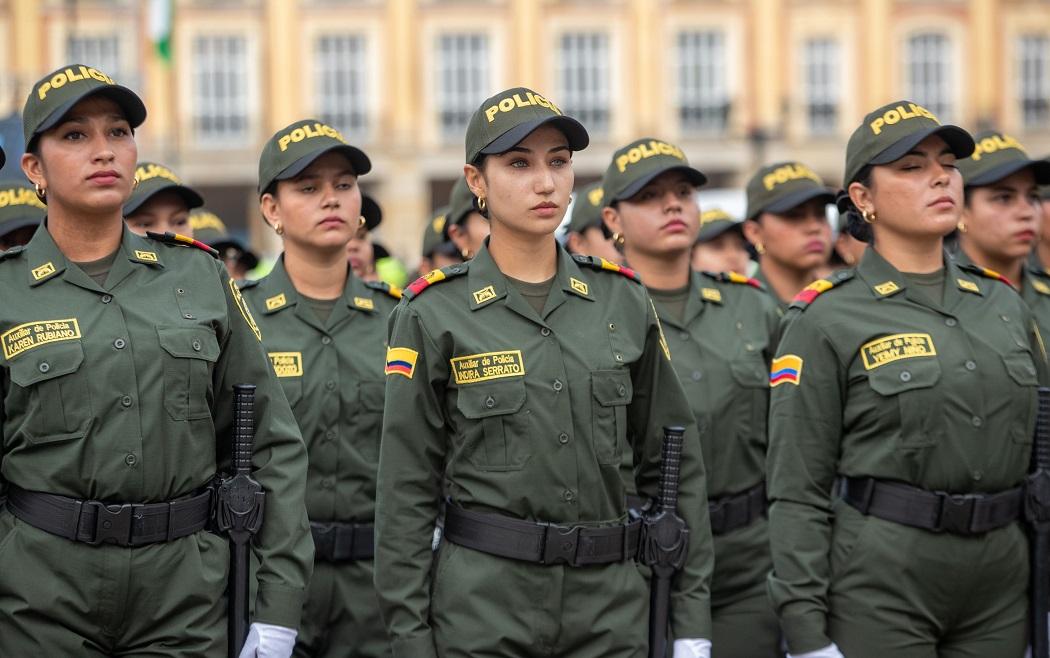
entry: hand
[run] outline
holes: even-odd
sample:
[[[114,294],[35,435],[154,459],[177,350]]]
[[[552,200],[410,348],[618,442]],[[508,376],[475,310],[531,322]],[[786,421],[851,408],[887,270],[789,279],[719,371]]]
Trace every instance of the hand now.
[[[798,654],[788,654],[788,658],[845,658],[836,645],[833,642],[832,644],[819,650]]]
[[[710,658],[711,654],[711,641],[704,639],[676,639],[673,644],[673,658]]]
[[[294,648],[297,631],[286,627],[259,623],[252,623],[246,641],[240,654],[239,658],[290,658]]]

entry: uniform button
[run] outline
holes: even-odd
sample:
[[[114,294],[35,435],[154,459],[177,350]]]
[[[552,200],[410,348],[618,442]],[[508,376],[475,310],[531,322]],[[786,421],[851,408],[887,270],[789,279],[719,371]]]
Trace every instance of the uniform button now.
[[[955,327],[957,324],[957,320],[953,318],[948,318],[945,320],[945,324],[950,327]]]
[[[330,380],[325,383],[326,388],[330,391],[335,389],[337,384],[333,381]]]
[[[699,381],[701,380],[703,376],[701,372],[699,371],[694,371],[691,373],[691,377],[693,381]]]
[[[976,369],[977,365],[974,361],[970,360],[969,360],[965,362],[965,367],[967,370],[972,371]]]
[[[181,295],[185,294],[185,290],[183,288],[179,288],[176,290],[177,294]]]
[[[618,353],[614,355],[616,356],[615,357],[616,361],[621,362],[623,361],[623,355]]]
[[[129,466],[134,466],[137,462],[137,457],[133,454],[128,454],[125,458],[125,463]]]
[[[556,391],[561,391],[563,388],[563,383],[559,380],[556,379],[553,383],[553,389]]]
[[[983,478],[983,474],[981,470],[977,470],[972,473],[972,477],[974,481],[979,481]]]
[[[1028,365],[1027,367],[1026,365],[1026,370],[1030,375],[1034,375],[1036,374],[1036,370],[1034,366],[1032,365]]]
[[[974,416],[971,421],[974,427],[981,427],[983,423],[982,419],[978,416]]]
[[[737,322],[735,326],[737,330],[739,330],[743,329],[743,323],[741,322]]]
[[[492,396],[488,396],[485,401],[485,406],[490,409],[494,407],[495,405],[495,400]]]
[[[616,325],[613,323],[609,323],[608,326],[609,331],[615,331],[616,329]]]
[[[38,368],[41,373],[45,373],[49,372],[50,368],[50,364],[47,362],[41,362],[38,367]]]
[[[681,340],[686,341],[690,339],[690,334],[687,332],[680,332],[679,337]]]
[[[126,345],[125,339],[119,338],[114,341],[113,346],[117,349],[123,349]]]
[[[754,345],[748,342],[745,346],[746,351],[750,351],[748,352],[754,351]]]
[[[619,396],[620,397],[625,397],[626,393],[626,388],[622,385],[621,385],[617,388],[617,392]]]
[[[1001,320],[1004,322],[1009,322],[1010,320],[1009,316],[1005,315],[1000,315]]]
[[[569,436],[565,433],[561,433],[558,437],[559,442],[564,445],[568,443],[569,441]]]
[[[453,273],[458,274],[460,273],[462,268],[459,266],[452,266],[449,270]]]
[[[330,489],[333,487],[333,483],[331,479],[326,478],[322,480],[322,487],[326,489]]]
[[[908,371],[902,371],[899,376],[900,380],[903,382],[909,382],[912,378],[912,374]]]
[[[112,297],[112,296],[108,294],[105,294],[101,296],[100,301],[105,304],[107,304],[111,302],[113,298]]]
[[[567,502],[571,502],[575,499],[576,495],[574,491],[570,489],[566,489],[563,493],[563,499]]]
[[[196,340],[193,340],[191,345],[195,352],[196,351],[200,351],[201,349],[201,345],[200,341],[195,339]]]
[[[322,344],[325,345],[329,345],[332,341],[332,339],[328,336],[323,336],[321,340]]]
[[[328,440],[333,440],[336,438],[337,434],[335,430],[330,430],[326,431],[325,438]]]
[[[182,316],[186,319],[194,319],[194,317],[193,315],[189,313],[186,313]]]
[[[131,406],[133,401],[131,397],[126,395],[121,398],[121,402],[122,406],[126,407],[126,408]]]
[[[543,327],[541,330],[541,335],[545,337],[547,337],[551,335],[551,331],[548,327]]]

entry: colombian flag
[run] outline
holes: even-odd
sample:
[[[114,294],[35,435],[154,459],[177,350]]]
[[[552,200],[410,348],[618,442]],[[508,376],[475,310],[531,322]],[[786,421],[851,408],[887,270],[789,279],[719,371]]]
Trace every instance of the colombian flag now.
[[[385,375],[399,374],[411,379],[413,376],[418,354],[417,352],[408,348],[390,347],[387,352],[385,371]]]
[[[803,359],[798,356],[789,354],[774,359],[771,366],[770,383],[771,388],[784,383],[790,383],[795,385],[799,385],[803,364]]]

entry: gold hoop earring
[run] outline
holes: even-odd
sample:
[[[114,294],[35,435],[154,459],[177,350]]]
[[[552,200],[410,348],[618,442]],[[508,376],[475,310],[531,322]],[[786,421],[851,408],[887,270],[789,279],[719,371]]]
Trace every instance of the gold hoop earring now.
[[[137,189],[140,183],[140,181],[137,177],[133,179],[133,183],[132,188],[133,190]]]
[[[479,211],[484,212],[487,210],[487,203],[485,197],[478,197],[478,207]]]
[[[967,232],[967,228],[964,222],[963,221],[959,221],[957,225],[957,228],[960,233],[965,233]]]
[[[359,228],[361,227],[365,227],[367,223],[366,219],[363,215],[359,217]]]
[[[615,233],[612,235],[612,239],[617,246],[624,246],[625,242],[625,238],[622,233]]]
[[[275,232],[278,236],[280,236],[284,234],[284,230],[283,225],[279,222],[278,222],[274,224],[274,228]]]
[[[875,224],[877,217],[874,211],[868,212],[870,211],[862,211],[862,217],[865,222],[869,224]]]
[[[34,187],[36,195],[41,202],[46,202],[46,189],[38,183],[34,183]]]
[[[765,254],[766,251],[763,243],[759,242],[755,244],[755,249],[758,254],[761,255]]]

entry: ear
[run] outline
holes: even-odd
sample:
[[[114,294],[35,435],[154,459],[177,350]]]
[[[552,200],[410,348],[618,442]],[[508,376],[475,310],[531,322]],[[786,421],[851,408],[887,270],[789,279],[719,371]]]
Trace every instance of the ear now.
[[[265,222],[272,227],[274,223],[280,221],[280,207],[275,197],[269,193],[265,193],[260,200],[260,208]]]
[[[481,171],[475,165],[467,164],[464,167],[464,174],[468,186],[474,196],[480,198],[488,197],[487,188],[487,184]]]
[[[864,213],[870,213],[875,211],[873,195],[870,189],[858,182],[854,182],[849,185],[848,192],[851,200],[858,210]]]
[[[608,230],[614,234],[623,233],[623,221],[618,210],[610,206],[607,206],[602,209],[602,219]]]
[[[759,222],[754,220],[745,220],[742,226],[745,239],[752,245],[762,243],[764,242],[762,234],[762,228]]]
[[[46,187],[46,183],[44,169],[41,160],[37,155],[30,153],[23,153],[20,163],[22,170],[31,183],[42,187]]]
[[[447,230],[449,238],[461,253],[467,248],[467,241],[468,237],[465,230],[459,225],[455,224],[449,225]]]
[[[576,232],[567,232],[565,245],[570,252],[576,254],[585,253],[582,248],[582,237]]]

